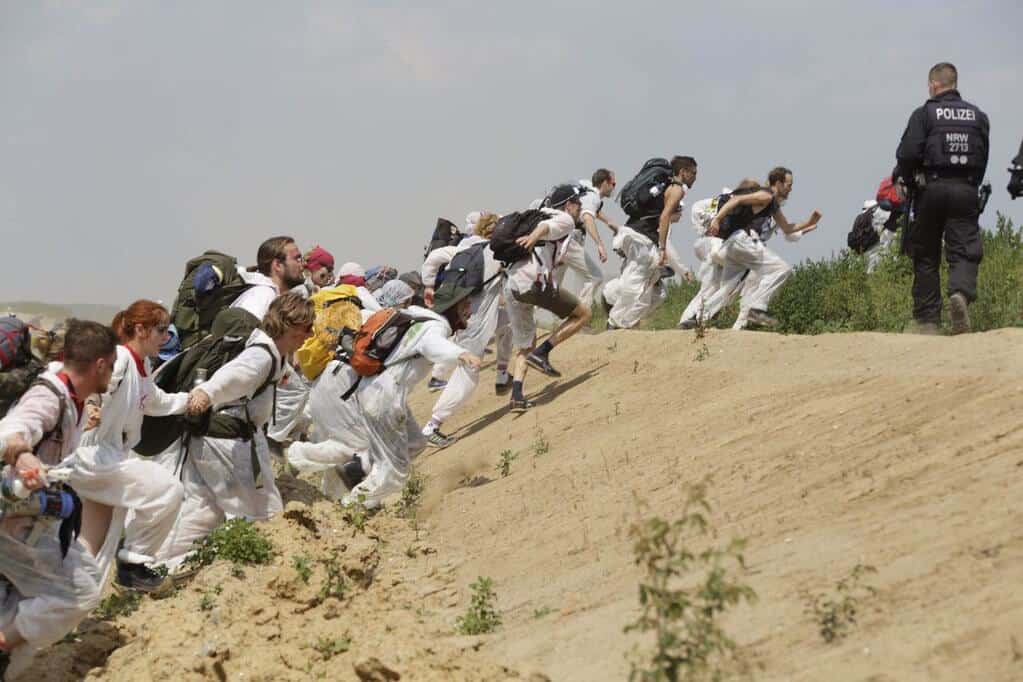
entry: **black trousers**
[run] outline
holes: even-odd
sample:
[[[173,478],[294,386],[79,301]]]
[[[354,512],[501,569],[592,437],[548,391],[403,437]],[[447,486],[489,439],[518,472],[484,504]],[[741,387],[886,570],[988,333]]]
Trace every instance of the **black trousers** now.
[[[977,299],[977,276],[983,253],[979,223],[979,200],[976,186],[962,181],[946,180],[931,180],[921,192],[916,203],[916,218],[911,242],[914,265],[914,279],[912,291],[914,303],[914,318],[921,322],[940,323],[942,305],[939,271],[943,238],[946,258],[949,265],[948,294],[962,293],[970,303]]]

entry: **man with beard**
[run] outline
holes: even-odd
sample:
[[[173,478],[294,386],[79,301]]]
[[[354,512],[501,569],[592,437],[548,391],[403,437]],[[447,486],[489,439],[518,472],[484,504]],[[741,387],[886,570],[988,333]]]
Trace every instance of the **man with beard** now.
[[[261,244],[257,253],[257,264],[254,269],[239,274],[250,287],[231,304],[231,308],[241,308],[251,313],[259,321],[265,317],[270,305],[280,294],[304,283],[303,254],[290,236],[280,236],[268,239]]]

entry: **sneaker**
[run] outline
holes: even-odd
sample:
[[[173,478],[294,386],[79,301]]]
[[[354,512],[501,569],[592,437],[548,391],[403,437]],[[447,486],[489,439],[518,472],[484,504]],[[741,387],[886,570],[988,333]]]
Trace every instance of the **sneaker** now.
[[[747,322],[748,325],[770,328],[776,327],[779,323],[777,319],[771,316],[764,310],[753,309],[749,311]]]
[[[428,389],[430,392],[434,392],[443,390],[447,386],[447,381],[434,378],[431,378],[428,384]]]
[[[363,468],[359,457],[353,457],[352,460],[342,465],[335,465],[335,471],[345,486],[350,491],[366,478],[366,474]]]
[[[143,564],[125,562],[118,560],[117,569],[116,584],[123,589],[147,593],[156,598],[166,596],[174,590],[174,580],[168,575],[163,575]]]
[[[963,294],[956,292],[949,297],[949,309],[951,321],[951,333],[954,335],[971,332],[971,324],[968,311],[968,302]]]
[[[501,396],[505,395],[511,391],[512,387],[512,380],[507,380],[509,381],[495,383],[495,391],[496,395]]]
[[[513,398],[510,402],[510,411],[513,413],[524,413],[529,409],[535,407],[535,402],[531,401],[527,399],[517,400]]]
[[[539,355],[532,351],[527,357],[527,363],[536,369],[549,376],[557,378],[563,375],[551,365],[547,357]]]
[[[692,319],[681,320],[677,327],[680,330],[691,330],[695,329],[699,325],[696,319]]]
[[[434,430],[430,434],[426,436],[427,446],[443,449],[453,444],[457,439],[451,436],[447,436],[438,430]]]

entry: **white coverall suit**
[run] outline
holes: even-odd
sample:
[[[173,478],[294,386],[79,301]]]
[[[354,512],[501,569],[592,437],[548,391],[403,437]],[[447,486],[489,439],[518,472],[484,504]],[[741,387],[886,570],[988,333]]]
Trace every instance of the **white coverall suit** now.
[[[584,229],[577,228],[572,234],[567,243],[559,265],[555,271],[555,282],[560,290],[567,270],[573,270],[581,282],[577,296],[586,306],[593,306],[596,295],[601,289],[603,274],[600,264],[586,249],[586,233]],[[588,190],[581,197],[580,222],[584,215],[590,215],[595,222],[603,204],[598,192],[589,180],[580,180],[578,184]]]
[[[273,417],[274,387],[284,372],[279,352],[273,340],[258,328],[250,336],[243,351],[215,372],[211,378],[198,387],[210,397],[213,409],[244,420],[249,419],[254,431],[252,440],[204,437],[191,437],[186,447],[174,457],[163,457],[164,464],[180,471],[185,497],[180,513],[169,535],[157,555],[157,560],[172,569],[178,566],[192,550],[192,543],[203,538],[227,519],[244,518],[253,521],[265,520],[283,509],[281,497],[276,486],[268,448],[263,428]],[[254,447],[259,469],[258,478],[252,462]],[[270,384],[258,395],[253,395],[270,377]]]
[[[12,517],[0,521],[0,575],[7,580],[0,580],[0,627],[13,623],[27,642],[12,652],[12,666],[16,657],[31,657],[35,651],[58,641],[81,623],[100,602],[102,591],[100,571],[95,559],[80,541],[73,540],[66,556],[62,557],[58,536],[59,520],[50,518]],[[35,447],[35,454],[45,465],[54,466],[64,461],[77,447],[84,421],[64,383],[54,373],[61,368],[59,363],[51,363],[49,370],[39,376],[56,388],[64,398],[64,410],[61,418],[61,402],[53,392],[42,386],[31,387],[0,421],[0,439],[19,434]],[[55,429],[60,419],[60,431],[44,441],[44,436]],[[92,446],[89,450],[95,453],[106,446]]]
[[[183,488],[173,475],[157,463],[132,456],[129,451],[140,442],[144,415],[162,416],[185,413],[188,393],[167,394],[154,384],[148,359],[136,359],[128,348],[118,345],[116,360],[107,393],[102,395],[101,421],[98,427],[83,434],[80,445],[107,445],[102,449],[80,447],[66,462],[74,470],[69,482],[80,496],[113,508],[108,534],[97,558],[105,582],[116,552],[120,560],[132,563],[151,563],[174,523],[182,503]],[[123,529],[125,536],[124,549],[116,551]]]
[[[316,381],[310,395],[310,409],[314,424],[311,442],[293,443],[288,450],[288,462],[303,472],[324,471],[324,493],[337,497],[343,489],[334,468],[358,454],[369,475],[342,499],[342,503],[351,504],[361,496],[366,507],[377,507],[387,495],[400,491],[409,475],[411,458],[424,449],[426,442],[407,403],[407,396],[417,384],[428,376],[432,365],[453,366],[466,350],[451,340],[451,328],[444,318],[423,307],[410,306],[406,313],[427,320],[413,324],[400,343],[387,358],[384,371],[377,375],[362,378],[353,394],[345,401],[340,398],[359,377],[350,366],[337,360],[331,362]]]
[[[496,334],[497,366],[506,368],[511,356],[511,330],[506,309],[501,305],[504,280],[501,263],[495,260],[489,247],[484,249],[484,290],[472,296],[472,306],[466,329],[455,334],[455,342],[472,354],[482,358],[487,345]],[[444,422],[469,400],[479,383],[479,371],[459,362],[455,368],[434,407],[431,416],[438,423]],[[456,253],[467,249],[486,240],[481,237],[476,236],[466,238],[458,245]]]

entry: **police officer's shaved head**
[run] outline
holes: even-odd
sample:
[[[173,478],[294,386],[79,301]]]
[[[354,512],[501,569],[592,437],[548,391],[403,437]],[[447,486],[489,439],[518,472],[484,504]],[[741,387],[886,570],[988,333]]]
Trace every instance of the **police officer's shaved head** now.
[[[943,88],[955,88],[957,85],[957,69],[952,63],[943,62],[934,65],[929,72],[929,80],[937,84]]]

